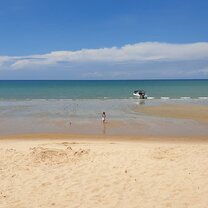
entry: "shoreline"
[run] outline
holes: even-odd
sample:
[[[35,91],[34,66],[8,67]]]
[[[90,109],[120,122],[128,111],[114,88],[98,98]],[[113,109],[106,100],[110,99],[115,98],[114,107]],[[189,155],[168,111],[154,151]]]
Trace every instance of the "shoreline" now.
[[[41,141],[48,140],[59,140],[80,141],[89,141],[96,142],[94,141],[103,142],[115,141],[120,142],[180,142],[208,142],[208,137],[206,136],[196,136],[198,135],[190,136],[191,135],[185,136],[174,136],[176,135],[168,136],[154,136],[142,135],[138,136],[130,135],[107,135],[85,134],[70,134],[50,133],[34,133],[30,134],[20,134],[4,135],[0,135],[0,141],[12,140],[16,141],[20,140],[28,141],[37,140]]]

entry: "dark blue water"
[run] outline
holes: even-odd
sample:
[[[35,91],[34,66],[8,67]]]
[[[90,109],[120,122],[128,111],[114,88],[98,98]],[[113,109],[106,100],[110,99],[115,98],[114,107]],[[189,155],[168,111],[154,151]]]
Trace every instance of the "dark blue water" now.
[[[138,80],[102,81],[54,81],[0,81],[0,100],[15,99],[19,100],[26,99],[104,99],[102,98],[116,99],[129,98],[134,96],[132,94],[134,90],[141,89],[145,90],[148,95],[149,96],[157,98],[164,97],[176,98],[187,97],[195,98],[202,97],[208,97],[208,80]]]

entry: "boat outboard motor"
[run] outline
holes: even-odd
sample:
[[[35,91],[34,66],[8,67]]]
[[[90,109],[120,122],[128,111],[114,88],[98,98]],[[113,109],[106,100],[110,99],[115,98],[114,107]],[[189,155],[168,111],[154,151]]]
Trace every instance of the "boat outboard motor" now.
[[[142,90],[139,91],[140,99],[145,99],[145,92]]]

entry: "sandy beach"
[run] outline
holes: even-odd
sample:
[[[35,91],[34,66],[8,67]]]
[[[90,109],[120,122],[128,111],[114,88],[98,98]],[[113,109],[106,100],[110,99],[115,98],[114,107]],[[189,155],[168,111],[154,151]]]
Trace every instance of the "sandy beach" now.
[[[208,144],[206,137],[185,139],[181,138],[172,139],[162,138],[134,138],[110,137],[78,135],[56,135],[36,135],[1,137],[0,158],[0,208],[33,208],[42,207],[46,208],[53,207],[61,208],[68,207],[79,207],[83,208],[92,207],[123,207],[127,208],[138,207],[151,208],[155,207],[160,208],[206,208],[208,203],[207,195],[208,191]]]

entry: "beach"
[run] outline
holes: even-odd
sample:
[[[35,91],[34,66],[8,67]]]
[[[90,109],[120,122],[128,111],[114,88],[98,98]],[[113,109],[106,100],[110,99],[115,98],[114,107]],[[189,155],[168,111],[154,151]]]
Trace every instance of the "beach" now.
[[[160,208],[171,207],[183,208],[187,207],[200,208],[206,207],[208,203],[207,195],[208,189],[208,144],[205,138],[174,139],[162,138],[144,138],[102,137],[78,135],[56,135],[27,135],[5,137],[1,137],[0,160],[0,184],[0,207],[4,208],[49,207],[139,207],[151,208],[154,207]]]
[[[41,207],[48,208],[52,207],[59,208],[115,207],[134,208],[206,208],[208,203],[207,197],[208,185],[208,99],[197,94],[195,98],[165,98],[140,100],[132,97],[126,98],[113,98],[96,97],[92,99],[84,97],[60,99],[58,91],[55,98],[43,98],[41,93],[50,94],[53,82],[46,83],[48,92],[44,92],[44,87],[39,89],[32,81],[32,88],[23,92],[21,87],[14,100],[6,97],[0,101],[0,208],[34,208]],[[25,92],[29,93],[33,88],[37,88],[38,97],[34,99],[28,99],[21,97]],[[102,112],[106,112],[106,123],[101,121]],[[6,93],[9,88],[7,86],[6,91],[2,90],[2,95]],[[15,81],[12,91],[18,85]],[[103,86],[97,91],[103,93]],[[21,86],[26,86],[27,84],[21,82]]]

